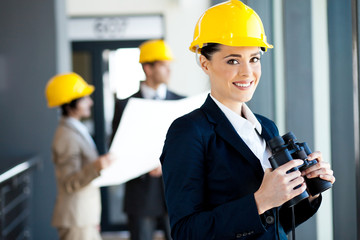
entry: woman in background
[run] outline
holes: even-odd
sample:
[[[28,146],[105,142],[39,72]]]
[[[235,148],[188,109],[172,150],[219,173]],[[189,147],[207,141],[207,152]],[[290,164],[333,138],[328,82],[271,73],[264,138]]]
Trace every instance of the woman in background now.
[[[74,73],[63,74],[57,75],[50,79],[46,87],[46,95],[49,107],[61,107],[62,116],[55,134],[52,147],[52,155],[55,166],[57,185],[57,196],[53,216],[52,225],[57,228],[60,240],[97,240],[101,239],[100,232],[100,227],[101,201],[99,188],[91,185],[91,181],[99,176],[101,170],[109,166],[112,161],[112,157],[108,154],[99,156],[94,142],[85,126],[80,120],[91,117],[91,107],[94,103],[89,96],[94,90],[93,86],[89,85],[78,75]]]

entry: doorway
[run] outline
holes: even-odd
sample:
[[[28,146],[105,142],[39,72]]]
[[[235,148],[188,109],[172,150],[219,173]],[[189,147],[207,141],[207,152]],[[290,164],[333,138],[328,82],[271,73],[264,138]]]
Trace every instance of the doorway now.
[[[88,42],[72,42],[73,71],[84,77],[88,83],[94,85],[96,89],[92,95],[94,102],[92,117],[84,121],[93,137],[98,149],[100,155],[108,151],[110,144],[110,137],[112,133],[111,125],[114,109],[114,102],[115,98],[126,98],[138,90],[140,81],[144,79],[144,75],[141,66],[138,62],[139,54],[138,46],[147,39],[142,40],[124,41]],[[102,231],[120,231],[127,230],[127,220],[126,215],[123,211],[124,184],[111,186],[101,188],[102,208],[101,227]]]

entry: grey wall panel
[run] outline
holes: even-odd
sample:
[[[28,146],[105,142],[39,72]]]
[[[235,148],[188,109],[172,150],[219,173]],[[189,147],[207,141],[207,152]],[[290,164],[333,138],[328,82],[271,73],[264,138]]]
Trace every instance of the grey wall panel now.
[[[306,141],[312,149],[313,147],[314,138],[313,107],[312,67],[311,26],[311,0],[300,1],[294,0],[286,0],[284,3],[284,18],[285,62],[286,106],[286,127],[287,131],[292,131],[300,141]],[[296,239],[316,239],[316,219],[313,217],[296,229]]]
[[[311,5],[309,0],[304,1],[288,0],[284,2],[285,6],[284,26],[285,40],[285,57],[286,105],[286,128],[294,132],[299,139],[306,140],[313,147],[313,96],[312,79],[311,34]]]
[[[39,0],[27,1],[16,0],[12,1],[0,0],[0,68],[2,72],[0,76],[0,130],[1,134],[0,141],[0,164],[13,157],[34,154],[38,155],[42,160],[42,166],[35,171],[34,187],[33,226],[33,239],[56,239],[56,233],[50,224],[56,189],[50,151],[52,139],[57,122],[57,111],[47,109],[44,91],[47,80],[57,72],[57,58],[56,54],[57,40],[55,17],[55,1],[43,1]]]
[[[356,180],[356,196],[355,200],[357,204],[357,213],[356,217],[357,221],[357,239],[360,235],[360,181],[360,120],[360,78],[359,74],[360,70],[360,60],[359,62],[360,54],[360,5],[359,0],[351,0],[352,18],[352,43],[353,65],[354,67],[356,61],[357,68],[356,69],[353,67],[353,81],[354,87],[357,86],[357,91],[354,91],[356,96],[353,97],[354,103],[354,122],[355,120],[354,129],[354,152],[355,158]]]
[[[221,3],[227,1],[225,0],[211,0],[211,5],[213,5]]]
[[[248,104],[253,111],[274,120],[275,115],[274,104],[274,92],[273,53],[272,49],[268,49],[268,51],[263,55],[261,59],[262,69],[262,76],[259,84],[252,100]],[[273,17],[272,1],[254,0],[250,1],[244,1],[244,3],[248,4],[251,8],[255,10],[260,17],[263,23],[268,42],[277,45],[273,41],[272,35],[273,23],[272,21]]]
[[[333,0],[329,0],[328,4],[329,28],[330,73],[331,109],[332,157],[332,164],[337,181],[333,188],[333,192],[334,198],[333,202],[334,206],[334,239],[356,239],[356,198],[355,175],[354,137],[353,96],[352,69],[352,45],[351,0],[345,0],[341,1]]]

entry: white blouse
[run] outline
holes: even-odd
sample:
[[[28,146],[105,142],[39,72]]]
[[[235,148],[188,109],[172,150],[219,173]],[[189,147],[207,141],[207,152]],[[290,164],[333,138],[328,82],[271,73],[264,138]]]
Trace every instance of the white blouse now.
[[[230,109],[216,99],[210,94],[211,97],[225,115],[232,125],[238,134],[243,140],[254,154],[259,160],[264,171],[267,168],[271,168],[271,165],[268,159],[272,154],[264,139],[260,136],[262,132],[262,128],[259,122],[256,117],[250,109],[245,103],[242,104],[242,108],[241,110],[242,114],[245,118]]]

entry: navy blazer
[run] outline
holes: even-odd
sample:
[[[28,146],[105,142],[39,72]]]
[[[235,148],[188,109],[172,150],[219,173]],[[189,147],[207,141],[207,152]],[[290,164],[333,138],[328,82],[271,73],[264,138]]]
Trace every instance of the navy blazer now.
[[[162,154],[160,158],[162,164],[163,176],[165,187],[165,195],[172,231],[173,240],[195,239],[193,240],[212,239],[277,239],[276,233],[277,223],[275,209],[272,209],[259,216],[254,196],[255,191],[260,187],[264,173],[259,160],[240,137],[224,114],[209,95],[202,107],[174,121],[168,131]],[[317,210],[321,201],[321,197],[311,203],[306,199],[295,206],[296,226],[312,216]],[[291,210],[284,207],[279,210],[279,233],[281,239],[287,239],[286,233],[291,230]],[[267,141],[279,134],[276,126],[271,120],[259,115],[255,115],[262,126],[261,136]]]

